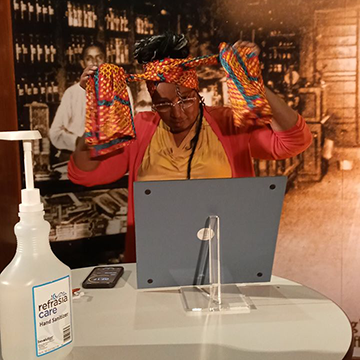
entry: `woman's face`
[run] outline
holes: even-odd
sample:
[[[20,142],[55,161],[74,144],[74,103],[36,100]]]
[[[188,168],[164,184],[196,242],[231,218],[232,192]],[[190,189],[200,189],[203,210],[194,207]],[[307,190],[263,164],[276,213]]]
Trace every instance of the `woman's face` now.
[[[180,133],[190,129],[197,119],[199,112],[199,98],[197,92],[193,89],[192,89],[177,85],[168,83],[160,83],[152,97],[153,105],[159,114],[162,120],[169,126],[172,133]]]

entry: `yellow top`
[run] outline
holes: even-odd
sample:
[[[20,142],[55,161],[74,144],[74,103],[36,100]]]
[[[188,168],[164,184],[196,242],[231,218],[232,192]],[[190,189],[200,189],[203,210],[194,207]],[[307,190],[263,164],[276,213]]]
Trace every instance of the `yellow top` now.
[[[189,159],[191,152],[191,147],[190,143],[196,132],[197,123],[195,123],[178,148],[176,144],[173,136],[168,126],[161,120],[145,152],[138,174],[137,181],[144,181],[171,180],[182,180],[187,178],[187,168]],[[198,143],[193,158],[191,168],[191,179],[218,178],[232,178],[231,168],[224,149],[218,138],[204,117]]]

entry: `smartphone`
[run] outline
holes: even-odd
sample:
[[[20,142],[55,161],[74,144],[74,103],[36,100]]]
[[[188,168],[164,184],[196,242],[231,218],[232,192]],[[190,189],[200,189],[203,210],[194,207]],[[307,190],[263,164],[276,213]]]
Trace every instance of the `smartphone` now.
[[[113,288],[117,282],[124,272],[124,268],[120,266],[109,266],[105,267],[95,267],[83,282],[82,285],[83,288]]]

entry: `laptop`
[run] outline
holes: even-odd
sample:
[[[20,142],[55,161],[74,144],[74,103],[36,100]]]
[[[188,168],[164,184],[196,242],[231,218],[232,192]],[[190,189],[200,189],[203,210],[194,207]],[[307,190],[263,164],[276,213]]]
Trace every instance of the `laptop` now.
[[[208,226],[208,217],[212,215],[218,216],[220,220],[220,240],[221,280],[223,284],[265,282],[270,281],[283,201],[286,188],[287,177],[269,177],[165,181],[134,182],[134,201],[137,263],[137,281],[139,289],[196,285],[208,284],[208,254],[209,242],[200,236]]]

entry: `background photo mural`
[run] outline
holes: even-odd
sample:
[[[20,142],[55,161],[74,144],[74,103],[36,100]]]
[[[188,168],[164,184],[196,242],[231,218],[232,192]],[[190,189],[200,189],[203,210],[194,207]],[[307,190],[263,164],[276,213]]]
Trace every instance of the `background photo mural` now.
[[[175,2],[160,0],[136,1],[94,0],[12,0],[14,52],[19,129],[38,129],[44,136],[34,149],[36,185],[40,188],[52,227],[52,247],[59,258],[73,267],[121,261],[126,223],[127,178],[106,186],[89,189],[71,184],[67,177],[67,162],[77,139],[83,132],[85,96],[76,85],[86,61],[104,61],[120,65],[130,72],[140,72],[141,68],[134,60],[132,54],[135,42],[147,36],[169,30],[185,33],[190,40],[192,56],[215,53],[221,41],[234,42],[240,39],[257,43],[261,49],[260,57],[265,84],[305,117],[314,136],[313,144],[304,154],[285,161],[254,161],[256,176],[287,175],[289,180],[282,217],[273,274],[300,282],[321,292],[342,307],[352,321],[355,334],[355,354],[360,355],[360,302],[360,281],[357,276],[360,270],[360,204],[360,129],[360,1],[334,0],[190,0]],[[201,93],[207,105],[228,105],[224,73],[218,67],[199,70]],[[150,99],[144,84],[132,84],[130,88],[134,113],[150,109]]]

